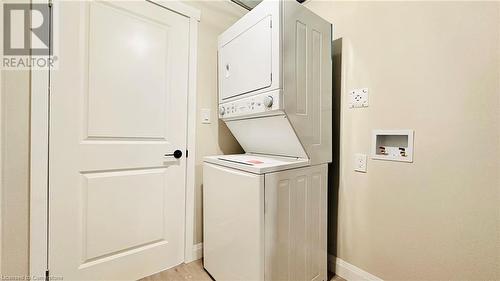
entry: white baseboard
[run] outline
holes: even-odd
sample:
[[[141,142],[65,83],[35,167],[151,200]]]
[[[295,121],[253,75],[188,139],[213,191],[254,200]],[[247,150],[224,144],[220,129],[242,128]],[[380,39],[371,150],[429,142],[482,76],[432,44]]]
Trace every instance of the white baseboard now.
[[[332,255],[328,255],[328,270],[335,273],[342,278],[348,281],[382,281],[384,280],[359,268],[343,260]],[[197,260],[203,258],[203,243],[199,243],[192,246],[192,261]]]
[[[194,245],[193,245],[190,247],[186,247],[186,250],[184,259],[184,263],[189,263],[202,258],[203,254],[203,243],[199,243]]]
[[[348,281],[383,281],[382,279],[363,270],[341,259],[331,255],[328,255],[328,266],[329,270],[334,272],[340,277]]]
[[[197,260],[202,258],[203,256],[203,243],[198,243],[193,246],[193,252],[192,254],[193,260]]]

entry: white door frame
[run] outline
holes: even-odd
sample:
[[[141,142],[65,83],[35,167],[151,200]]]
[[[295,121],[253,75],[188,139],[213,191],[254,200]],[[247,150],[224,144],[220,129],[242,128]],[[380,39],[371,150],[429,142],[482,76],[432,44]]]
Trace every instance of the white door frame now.
[[[30,239],[29,244],[30,254],[29,267],[30,276],[43,277],[47,269],[48,263],[48,183],[49,139],[49,69],[41,70],[31,70],[31,106],[30,111],[31,115],[30,140]],[[184,261],[189,262],[195,260],[193,239],[194,227],[194,207],[196,145],[196,124],[197,110],[196,105],[197,83],[197,56],[198,34],[198,24],[201,18],[201,11],[177,0],[150,0],[152,2],[189,18],[189,61],[188,88],[187,149],[190,155],[186,160],[186,176],[185,183],[186,187],[185,222],[185,246]],[[49,0],[31,0],[35,2],[48,4]]]

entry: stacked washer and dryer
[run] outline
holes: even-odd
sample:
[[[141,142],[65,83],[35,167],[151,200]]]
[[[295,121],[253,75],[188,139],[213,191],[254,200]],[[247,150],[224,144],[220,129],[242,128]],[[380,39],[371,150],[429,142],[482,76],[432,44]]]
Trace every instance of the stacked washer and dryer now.
[[[204,267],[216,281],[233,280],[327,280],[327,165],[332,159],[332,25],[295,1],[265,0],[218,37],[219,118],[223,120],[244,150],[246,154],[210,156],[204,158],[203,177]]]

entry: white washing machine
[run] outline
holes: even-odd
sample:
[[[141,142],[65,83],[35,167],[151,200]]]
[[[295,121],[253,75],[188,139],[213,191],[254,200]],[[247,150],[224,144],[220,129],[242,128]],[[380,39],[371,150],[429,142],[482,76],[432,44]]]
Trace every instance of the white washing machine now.
[[[265,0],[218,37],[219,117],[228,127],[247,154],[205,157],[203,170],[204,266],[216,281],[251,280],[268,281],[277,280],[326,281],[327,275],[326,223],[327,173],[327,163],[332,161],[332,25],[295,1]]]
[[[245,154],[207,157],[204,164],[203,190],[204,222],[204,267],[215,280],[327,280],[326,217],[327,195],[326,197],[327,164],[310,166],[306,160]]]

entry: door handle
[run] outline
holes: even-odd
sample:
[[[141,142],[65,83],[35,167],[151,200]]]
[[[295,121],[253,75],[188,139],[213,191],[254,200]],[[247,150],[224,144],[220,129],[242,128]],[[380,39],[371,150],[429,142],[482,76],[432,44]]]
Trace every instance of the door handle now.
[[[172,156],[177,159],[181,158],[182,156],[182,151],[180,150],[176,150],[172,153],[170,154],[166,154],[163,156],[169,157],[169,156],[171,157]]]

